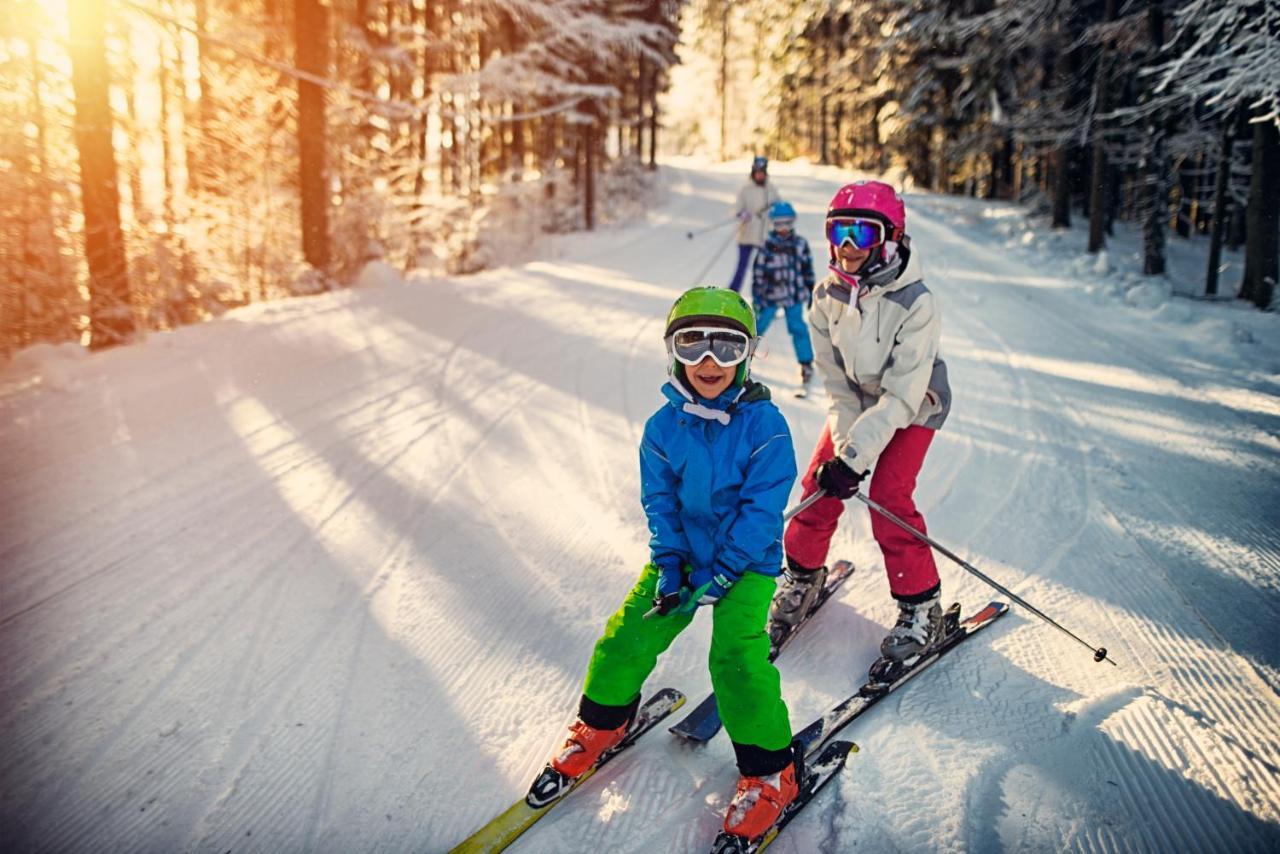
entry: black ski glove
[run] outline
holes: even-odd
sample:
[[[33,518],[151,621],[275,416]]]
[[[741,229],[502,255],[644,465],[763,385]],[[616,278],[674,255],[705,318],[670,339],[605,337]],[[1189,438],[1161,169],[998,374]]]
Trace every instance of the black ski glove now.
[[[852,498],[857,492],[860,484],[866,475],[862,473],[855,472],[840,456],[836,456],[820,465],[816,471],[815,478],[818,486],[831,496],[844,500]]]

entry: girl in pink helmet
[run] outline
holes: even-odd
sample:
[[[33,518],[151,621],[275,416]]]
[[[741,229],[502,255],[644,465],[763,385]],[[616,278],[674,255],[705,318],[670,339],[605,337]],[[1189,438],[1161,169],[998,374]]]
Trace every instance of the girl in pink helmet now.
[[[890,185],[877,181],[859,181],[842,187],[830,202],[826,219],[830,276],[815,288],[809,320],[817,371],[829,396],[829,416],[803,480],[805,498],[821,488],[828,494],[792,519],[783,537],[787,568],[771,610],[771,630],[779,640],[809,609],[825,579],[828,549],[844,507],[870,473],[869,496],[923,533],[927,528],[912,499],[918,474],[935,433],[947,418],[951,397],[945,364],[939,357],[940,309],[911,261],[903,201]],[[930,548],[873,512],[871,529],[883,553],[891,593],[899,607],[898,621],[880,646],[883,657],[909,665],[939,637],[942,625],[938,574]]]

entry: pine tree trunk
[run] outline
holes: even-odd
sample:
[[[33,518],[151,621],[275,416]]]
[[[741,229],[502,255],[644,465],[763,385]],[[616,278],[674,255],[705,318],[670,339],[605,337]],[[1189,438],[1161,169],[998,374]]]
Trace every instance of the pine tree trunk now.
[[[583,202],[584,224],[585,229],[589,231],[594,230],[595,220],[595,178],[596,158],[595,121],[582,125],[583,171]]]
[[[1071,152],[1069,147],[1061,146],[1053,151],[1053,175],[1052,228],[1069,228],[1071,224],[1070,217],[1070,172],[1069,165]]]
[[[326,271],[329,265],[330,251],[328,228],[328,208],[326,119],[324,90],[315,83],[298,79],[298,122],[299,172],[303,253],[306,260],[315,270]],[[299,69],[312,75],[326,76],[328,56],[327,11],[319,0],[297,0],[295,11],[295,61]]]
[[[1227,192],[1230,180],[1232,151],[1234,139],[1234,113],[1227,115],[1223,122],[1219,160],[1215,183],[1214,200],[1206,276],[1205,295],[1210,296],[1217,295],[1223,237],[1227,209]]]
[[[1168,189],[1166,183],[1167,163],[1163,128],[1153,122],[1147,126],[1148,142],[1147,157],[1142,179],[1143,201],[1141,208],[1143,219],[1143,271],[1145,275],[1164,275],[1166,267],[1166,223],[1168,216]]]
[[[1179,237],[1189,238],[1191,232],[1192,196],[1193,196],[1188,158],[1184,156],[1180,160],[1177,166],[1174,187],[1176,191],[1177,203],[1173,206],[1173,216],[1172,228]]]
[[[84,217],[85,253],[89,271],[91,347],[100,348],[123,343],[134,333],[135,327],[123,238],[121,230],[115,154],[112,144],[113,123],[108,96],[109,76],[104,43],[104,3],[99,0],[72,0],[68,5],[70,20],[70,48],[75,106],[75,138],[79,156],[82,205]]]
[[[643,160],[644,144],[643,137],[646,99],[649,82],[649,73],[648,63],[645,57],[641,56],[638,61],[639,66],[635,92],[636,98],[634,106],[635,110],[634,117],[635,122],[633,136],[635,159],[640,164]]]
[[[1270,309],[1280,271],[1280,131],[1274,119],[1264,119],[1253,123],[1252,167],[1247,212],[1244,274],[1240,295],[1264,310]]]
[[[1106,247],[1108,206],[1106,202],[1107,154],[1102,130],[1095,121],[1091,130],[1093,135],[1090,183],[1089,190],[1089,222],[1088,253],[1097,253]],[[1112,61],[1110,50],[1105,45],[1099,53],[1095,80],[1095,116],[1107,113],[1110,108],[1110,65]],[[1118,0],[1105,0],[1104,22],[1113,22],[1118,12]]]
[[[729,23],[729,2],[723,4],[721,23],[721,34],[718,81],[718,91],[720,102],[719,152],[719,157],[721,161],[727,160],[727,75],[728,53]]]
[[[649,92],[649,134],[648,169],[652,171],[657,169],[656,159],[659,119],[659,111],[657,98],[658,90],[658,72],[655,70]]]
[[[1150,117],[1146,129],[1148,142],[1142,178],[1143,200],[1142,210],[1143,222],[1143,272],[1147,275],[1163,275],[1166,268],[1166,223],[1168,216],[1168,181],[1169,167],[1166,150],[1166,118],[1161,110],[1157,115]],[[1163,45],[1164,29],[1164,15],[1162,0],[1149,0],[1147,20],[1152,56],[1158,54]]]
[[[194,146],[188,146],[187,162],[190,187],[194,190],[203,190],[214,181],[213,171],[210,166],[216,146],[214,132],[216,112],[208,63],[208,46],[204,38],[208,22],[208,0],[194,0],[197,37],[196,74],[200,93],[197,111],[197,139]]]

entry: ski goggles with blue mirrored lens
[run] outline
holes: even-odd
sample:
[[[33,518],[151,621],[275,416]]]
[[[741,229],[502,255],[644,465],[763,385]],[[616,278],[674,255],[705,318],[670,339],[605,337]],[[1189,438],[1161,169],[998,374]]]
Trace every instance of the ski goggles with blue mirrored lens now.
[[[826,224],[828,241],[837,248],[847,241],[860,250],[870,249],[885,242],[885,226],[880,220],[859,218],[829,219]]]
[[[677,330],[669,338],[671,352],[676,361],[689,366],[696,366],[709,355],[715,363],[723,367],[733,367],[745,360],[751,354],[751,339],[744,333],[738,330],[719,327],[690,327]]]

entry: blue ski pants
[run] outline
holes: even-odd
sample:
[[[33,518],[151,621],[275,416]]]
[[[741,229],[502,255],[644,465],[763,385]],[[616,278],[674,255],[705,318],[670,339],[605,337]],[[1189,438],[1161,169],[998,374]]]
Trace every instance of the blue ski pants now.
[[[797,361],[801,363],[812,363],[814,356],[808,326],[804,316],[805,304],[799,301],[794,304],[783,308],[786,327],[791,337]],[[765,305],[757,303],[755,307],[757,330],[757,335],[763,337],[776,316],[779,305]]]

